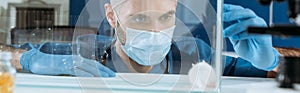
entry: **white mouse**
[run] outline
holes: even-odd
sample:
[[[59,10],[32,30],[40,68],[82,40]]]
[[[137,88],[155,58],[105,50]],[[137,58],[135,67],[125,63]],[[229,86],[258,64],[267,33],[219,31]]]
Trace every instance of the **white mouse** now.
[[[192,89],[194,89],[202,91],[213,91],[218,87],[220,86],[217,86],[219,82],[218,78],[215,71],[212,67],[212,66],[207,63],[208,62],[203,61],[203,62],[198,63],[194,65],[193,66],[189,71],[188,75],[189,77],[190,82],[192,85]]]

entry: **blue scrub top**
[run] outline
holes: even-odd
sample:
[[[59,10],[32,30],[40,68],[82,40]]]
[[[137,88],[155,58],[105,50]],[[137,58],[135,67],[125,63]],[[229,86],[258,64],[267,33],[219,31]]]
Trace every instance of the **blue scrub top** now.
[[[166,73],[166,72],[170,74],[187,74],[192,65],[203,60],[207,62],[210,62],[214,59],[211,59],[212,55],[214,55],[214,51],[210,48],[210,46],[200,39],[192,37],[180,37],[177,41],[173,43],[169,52],[164,61],[160,64],[154,66],[150,73]],[[259,77],[266,77],[267,73],[267,71],[265,71],[258,69],[251,65],[251,63],[247,61],[240,58],[236,58],[224,56],[224,70],[223,75],[226,76],[236,76]],[[130,72],[126,66],[116,52],[115,47],[112,46],[108,51],[108,56],[106,60],[106,66],[112,70],[116,72],[119,72],[126,73]],[[46,43],[42,45],[41,46],[40,51],[47,54],[51,54],[68,55],[72,56],[71,50],[72,46],[70,44],[56,43],[52,43]],[[110,37],[104,36],[100,36],[100,40],[103,39],[112,38]],[[112,42],[105,42],[108,44],[113,45]],[[189,56],[199,55],[196,57],[191,57]],[[44,56],[42,55],[32,55],[35,56]],[[59,51],[53,51],[53,49],[57,50],[61,50]],[[168,69],[166,69],[168,64]]]
[[[267,71],[262,70],[258,69],[255,67],[249,62],[245,60],[240,58],[226,57],[224,58],[225,64],[225,66],[223,74],[225,76],[237,76],[256,77],[266,77],[267,73]],[[199,45],[198,48],[201,52],[202,56],[207,54],[211,55],[209,52],[204,50],[210,49],[209,41],[210,42],[207,34],[202,24],[200,23],[193,28],[191,30],[192,35],[196,38],[198,38],[194,41]],[[176,74],[180,73],[181,62],[180,61],[180,54],[178,48],[175,48],[179,45],[175,43],[174,42],[168,56],[172,64],[170,64],[170,73]],[[110,36],[112,31],[111,32],[111,28],[106,19],[104,19],[99,28],[99,34],[107,36]],[[232,45],[228,39],[229,38],[225,38],[226,43],[226,51],[234,51]],[[189,66],[191,66],[190,62],[189,64],[188,62]],[[183,71],[186,72],[188,71]]]
[[[213,54],[214,56],[214,52],[210,47],[210,46],[200,39],[191,37],[184,37],[177,41],[178,42],[173,42],[171,49],[166,57],[166,59],[160,64],[154,66],[150,73],[159,73],[180,74],[187,74],[192,65],[203,60],[207,62],[209,62],[213,60],[211,58]],[[260,70],[255,67],[249,62],[240,58],[236,58],[225,56],[223,61],[225,62],[223,75],[226,76],[236,76],[257,77],[266,77],[267,71]],[[113,47],[109,53],[110,53],[106,61],[106,65],[111,69],[116,72],[129,72],[125,65],[121,59],[117,54],[115,48]],[[183,62],[181,61],[185,59],[180,57],[185,56],[198,55],[196,54],[200,55],[196,58],[192,58],[192,57]],[[167,61],[169,64],[169,68],[166,70]],[[197,45],[192,44],[190,43],[194,43],[195,41]]]

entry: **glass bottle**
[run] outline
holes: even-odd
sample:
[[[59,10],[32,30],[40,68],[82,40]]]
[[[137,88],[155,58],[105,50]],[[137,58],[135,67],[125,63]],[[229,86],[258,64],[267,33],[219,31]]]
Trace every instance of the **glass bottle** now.
[[[0,93],[13,93],[14,83],[16,71],[14,67],[12,65],[10,61],[12,59],[12,55],[11,52],[0,52]]]

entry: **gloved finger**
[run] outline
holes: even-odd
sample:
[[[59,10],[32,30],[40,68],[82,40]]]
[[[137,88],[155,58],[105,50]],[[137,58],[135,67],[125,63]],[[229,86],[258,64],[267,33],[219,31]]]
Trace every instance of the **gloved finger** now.
[[[96,77],[110,77],[109,73],[110,74],[108,71],[110,70],[110,69],[104,66],[98,62],[93,60],[92,60],[85,62],[89,65],[91,66],[89,67],[92,67],[96,69],[97,70],[92,69],[94,70],[90,70],[90,74],[91,73]],[[89,70],[88,68],[87,70]]]
[[[249,33],[245,31],[243,32],[242,32],[238,34],[231,37],[230,36],[230,40],[242,40],[254,38],[264,38],[261,40],[265,40],[269,38],[273,38],[272,37],[271,35],[267,35],[253,34],[249,34]]]
[[[76,62],[76,69],[78,69],[84,71],[93,75],[93,76],[100,77],[99,70],[97,68],[96,62],[95,61],[87,60],[82,60],[82,62]]]
[[[96,65],[98,65],[99,71],[106,73],[108,76],[109,77],[115,77],[116,76],[115,72],[110,69],[107,67],[99,63]]]
[[[22,65],[22,69],[25,71],[30,71],[30,62],[32,55],[34,55],[35,54],[37,50],[32,49],[32,50],[27,51],[23,53],[20,59],[20,64]]]
[[[224,37],[234,37],[236,38],[232,38],[238,40],[244,38],[248,38],[246,37],[234,36],[240,34],[243,32],[246,32],[247,28],[250,26],[262,27],[266,27],[267,25],[263,19],[259,17],[255,17],[257,18],[253,18],[246,20],[245,20],[239,23],[234,24],[230,26],[225,29],[224,30]],[[246,36],[248,35],[243,35]]]
[[[104,66],[98,62],[94,60],[82,59],[84,60],[80,66],[78,68],[82,70],[92,74],[93,76],[98,77],[115,77],[115,72],[114,72],[108,68]]]
[[[241,40],[250,39],[254,37],[255,36],[257,35],[253,35],[249,34],[245,31],[244,32],[238,33],[238,34],[228,38],[230,38],[230,40],[238,41],[236,40]]]
[[[224,7],[224,12],[230,11],[233,10],[237,10],[244,9],[244,8],[238,5],[226,4],[224,4],[223,9]]]
[[[100,71],[101,74],[99,75],[102,77],[110,77],[108,73],[102,72]]]
[[[74,75],[78,77],[93,77],[95,75],[91,75],[93,74],[87,72],[80,69],[75,69],[75,74]]]
[[[249,9],[237,9],[239,10],[234,10],[226,12],[224,12],[223,17],[223,21],[226,22],[230,22],[238,20],[245,19],[253,18],[257,17],[257,16],[254,11],[253,11]]]

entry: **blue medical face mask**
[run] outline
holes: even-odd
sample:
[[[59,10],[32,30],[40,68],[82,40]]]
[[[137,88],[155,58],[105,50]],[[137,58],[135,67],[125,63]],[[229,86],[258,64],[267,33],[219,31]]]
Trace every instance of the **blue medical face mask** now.
[[[114,11],[117,23],[120,27],[126,29],[126,42],[120,41],[121,44],[122,44],[121,48],[130,58],[136,62],[141,65],[148,66],[152,66],[161,63],[165,58],[165,57],[168,53],[171,47],[171,44],[174,31],[176,26],[175,25],[169,28],[162,30],[158,32],[154,32],[145,30],[140,30],[132,28],[126,27],[121,27],[123,26],[119,24],[120,21],[117,15],[118,13]],[[116,32],[118,33],[117,31],[121,31],[124,29],[120,29],[118,30],[116,29]],[[120,40],[118,34],[116,34],[117,38]]]
[[[124,52],[132,59],[138,63],[138,64],[146,66],[150,66],[158,64],[163,61],[165,57],[168,53],[171,47],[171,44],[175,26],[172,27],[164,30],[162,30],[159,32],[154,32],[142,30],[139,30],[130,28],[126,28],[126,41],[125,45],[122,45],[121,47]]]

